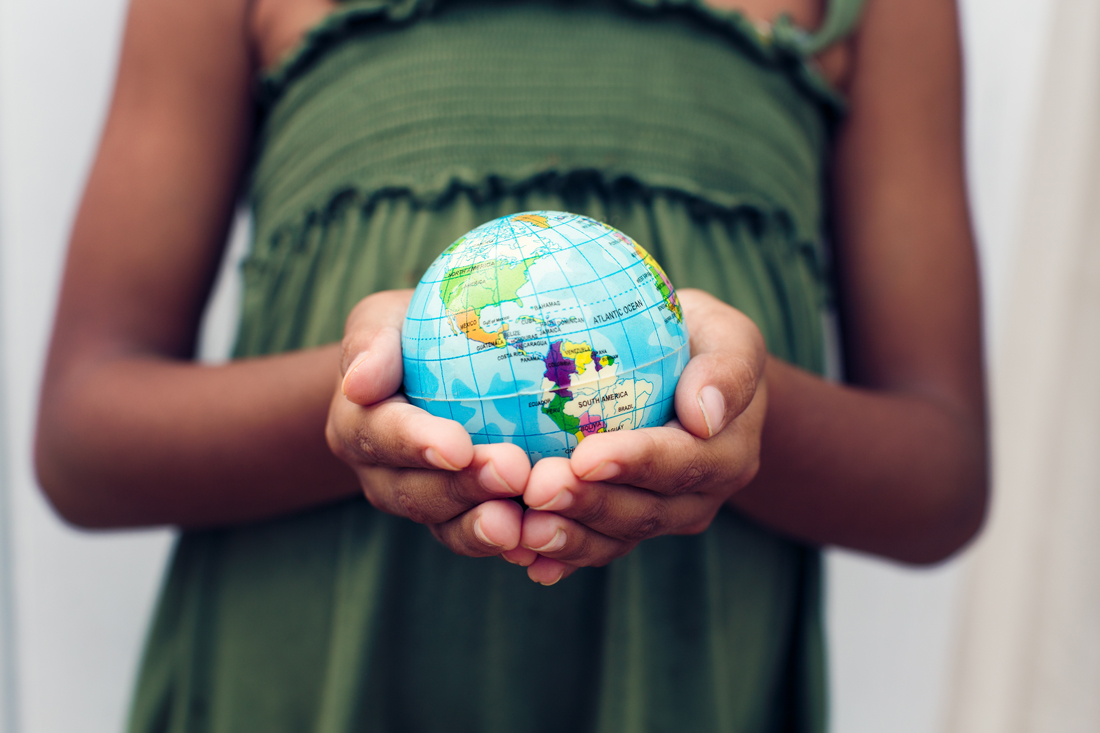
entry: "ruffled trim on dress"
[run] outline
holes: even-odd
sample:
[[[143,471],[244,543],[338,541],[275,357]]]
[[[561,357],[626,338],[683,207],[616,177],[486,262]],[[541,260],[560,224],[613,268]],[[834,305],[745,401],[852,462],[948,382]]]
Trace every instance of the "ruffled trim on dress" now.
[[[333,46],[369,27],[381,24],[402,25],[429,13],[436,0],[366,0],[342,5],[325,17],[305,33],[297,45],[272,68],[258,74],[258,100],[262,109],[267,109],[276,101],[291,82],[307,70]]]
[[[809,54],[812,37],[783,15],[774,23],[751,19],[739,11],[713,8],[702,0],[616,0],[635,11],[646,13],[682,13],[713,28],[744,49],[757,61],[786,71],[798,87],[822,103],[835,115],[842,115],[847,107],[845,97],[823,77]],[[389,24],[400,25],[412,22],[429,13],[438,0],[364,0],[343,5],[327,16],[305,34],[299,44],[274,67],[258,76],[257,95],[261,110],[269,109],[279,98],[291,82],[305,72],[330,48],[368,28]]]
[[[370,213],[383,201],[406,200],[422,211],[440,210],[461,196],[480,202],[541,191],[564,195],[578,186],[612,199],[627,195],[649,201],[663,199],[681,202],[696,216],[726,223],[745,223],[757,231],[781,232],[785,254],[805,261],[819,284],[827,284],[828,259],[820,239],[820,223],[792,213],[800,210],[798,204],[746,188],[724,188],[690,176],[656,170],[641,171],[627,163],[603,165],[590,158],[578,164],[553,154],[492,170],[449,163],[429,172],[388,169],[382,178],[360,172],[325,174],[326,184],[274,194],[267,190],[273,171],[253,171],[253,184],[266,193],[254,200],[257,227],[249,266],[260,269],[272,252],[304,249],[318,230],[351,208]],[[741,13],[714,10],[699,0],[615,0],[636,12],[689,15],[722,34],[761,66],[785,70],[795,88],[805,93],[810,102],[820,105],[826,118],[843,109],[843,100],[811,66],[802,50],[807,36],[785,20],[772,24],[756,24]],[[260,78],[261,103],[269,110],[337,44],[371,30],[415,22],[443,0],[354,0],[323,19],[280,64]]]
[[[567,173],[539,166],[510,175],[477,173],[471,169],[454,169],[442,172],[432,184],[396,183],[368,190],[349,184],[332,189],[322,204],[308,207],[294,218],[284,220],[267,232],[257,231],[257,242],[264,242],[266,247],[295,249],[305,244],[316,227],[324,227],[330,219],[351,207],[368,212],[385,199],[405,198],[426,211],[442,208],[462,194],[479,203],[535,191],[564,194],[581,186],[610,198],[627,194],[645,201],[663,198],[682,201],[694,215],[726,222],[736,219],[747,220],[755,230],[777,226],[790,246],[788,254],[804,258],[819,284],[827,284],[827,259],[819,242],[802,234],[797,223],[785,209],[761,196],[740,195],[701,187],[689,179],[671,176],[649,175],[644,178],[628,173],[610,173],[597,169],[570,169]]]

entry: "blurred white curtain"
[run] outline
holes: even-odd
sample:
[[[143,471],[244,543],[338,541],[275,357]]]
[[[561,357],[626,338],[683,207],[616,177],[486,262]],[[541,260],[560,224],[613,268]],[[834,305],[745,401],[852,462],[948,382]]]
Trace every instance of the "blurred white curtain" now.
[[[1019,211],[1016,271],[999,317],[1004,328],[991,364],[994,441],[995,496],[990,521],[972,559],[967,577],[947,728],[952,733],[1093,733],[1100,730],[1100,3],[1095,0],[1055,0],[1049,28],[1050,38],[1031,143],[1031,156]]]

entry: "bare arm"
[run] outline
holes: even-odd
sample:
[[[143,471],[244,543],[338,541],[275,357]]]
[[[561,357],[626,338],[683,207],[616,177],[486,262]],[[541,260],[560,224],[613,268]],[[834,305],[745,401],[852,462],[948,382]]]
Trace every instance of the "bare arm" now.
[[[728,323],[724,337],[699,342],[709,360],[677,385],[677,426],[647,430],[645,441],[626,433],[591,436],[577,446],[567,472],[536,465],[524,497],[531,509],[524,518],[520,546],[542,556],[530,569],[533,579],[552,582],[581,565],[601,565],[626,552],[646,536],[703,531],[723,501],[779,531],[810,542],[845,546],[909,562],[934,562],[949,556],[978,532],[987,503],[987,445],[977,271],[966,204],[962,151],[960,65],[955,9],[952,0],[871,0],[855,48],[850,90],[851,111],[838,140],[835,163],[837,242],[849,385],[834,385],[777,359],[751,359],[753,334],[697,294],[684,293],[709,312],[704,321]],[[724,396],[725,419],[702,422],[700,396],[708,383]],[[763,395],[768,405],[762,436],[751,409]],[[690,324],[695,364],[698,324]],[[721,423],[711,436],[707,425]]]
[[[441,541],[462,555],[491,555],[515,548],[519,537],[519,507],[505,498],[521,493],[531,466],[517,446],[476,446],[458,424],[432,417],[392,397],[401,382],[399,340],[374,338],[380,325],[388,335],[400,328],[410,292],[391,292],[364,299],[349,316],[350,335],[339,345],[210,367],[191,362],[199,320],[224,243],[251,130],[249,88],[253,65],[246,40],[247,1],[204,0],[187,4],[133,0],[116,91],[105,133],[74,230],[40,407],[37,453],[38,474],[49,498],[68,521],[91,527],[170,524],[206,526],[255,520],[362,493],[379,508],[428,524]],[[375,359],[379,378],[356,378],[353,391],[368,407],[346,400],[340,383],[356,356]]]
[[[733,504],[778,529],[816,542],[834,543],[914,562],[940,560],[966,542],[980,527],[987,499],[987,447],[977,271],[966,204],[962,143],[961,74],[955,6],[950,0],[910,3],[899,0],[871,0],[855,47],[856,67],[850,90],[851,111],[838,142],[835,170],[838,259],[849,386],[830,385],[773,359],[767,367],[770,409],[763,437],[761,471],[756,481],[733,499]]]
[[[59,512],[72,523],[94,527],[166,523],[207,525],[261,518],[357,492],[354,476],[327,448],[322,431],[339,367],[339,346],[212,367],[191,363],[199,320],[222,251],[246,155],[252,122],[249,89],[253,64],[246,38],[246,0],[181,3],[134,0],[128,20],[115,94],[99,150],[74,227],[41,399],[36,456],[41,483]]]

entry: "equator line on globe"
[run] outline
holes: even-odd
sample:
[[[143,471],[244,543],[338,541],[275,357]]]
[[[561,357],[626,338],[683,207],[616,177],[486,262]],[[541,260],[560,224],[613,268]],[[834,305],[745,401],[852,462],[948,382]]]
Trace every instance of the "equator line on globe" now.
[[[523,447],[534,461],[547,456],[568,456],[582,439],[595,433],[662,425],[673,416],[675,386],[690,354],[681,306],[673,286],[658,263],[636,242],[612,227],[585,216],[555,211],[533,211],[499,218],[479,226],[449,246],[426,271],[411,300],[403,330],[404,389],[411,403],[433,414],[460,422],[477,443],[513,442]]]

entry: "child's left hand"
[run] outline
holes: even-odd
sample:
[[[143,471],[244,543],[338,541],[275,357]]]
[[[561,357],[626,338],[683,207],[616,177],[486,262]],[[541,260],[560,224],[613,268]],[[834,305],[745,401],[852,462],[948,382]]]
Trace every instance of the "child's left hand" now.
[[[746,315],[699,290],[678,291],[691,341],[691,357],[676,387],[675,402],[677,419],[662,427],[599,434],[585,438],[569,458],[546,458],[533,467],[523,498],[529,508],[523,518],[520,546],[503,554],[507,560],[527,566],[530,579],[550,585],[583,566],[601,566],[631,551],[641,540],[667,534],[691,534],[705,531],[725,502],[755,477],[759,464],[761,434],[768,403],[763,376],[767,355],[761,333]]]

